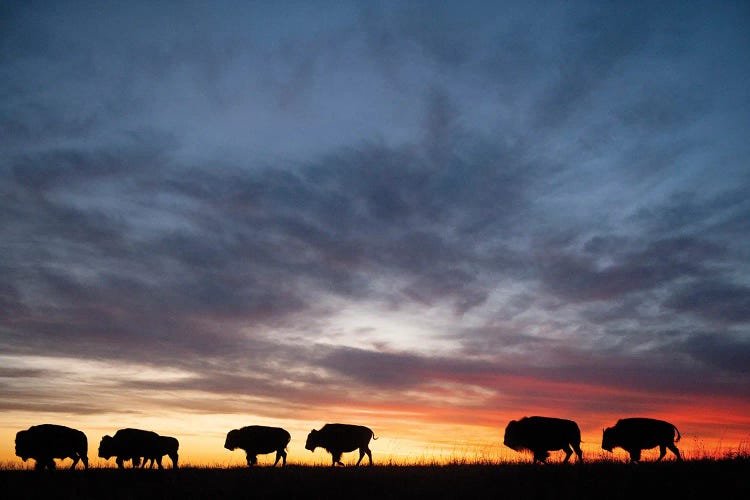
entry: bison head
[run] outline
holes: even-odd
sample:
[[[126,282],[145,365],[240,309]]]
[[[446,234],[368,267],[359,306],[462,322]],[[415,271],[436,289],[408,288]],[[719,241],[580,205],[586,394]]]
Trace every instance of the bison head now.
[[[98,451],[98,456],[102,458],[108,459],[118,454],[116,453],[114,439],[110,436],[105,436],[101,439]]]
[[[21,457],[24,462],[31,456],[32,452],[31,448],[31,444],[29,441],[28,431],[20,431],[16,434],[15,445],[15,455]]]
[[[232,430],[227,434],[224,446],[228,450],[232,451],[239,447],[239,439],[240,435],[239,430],[235,429],[236,430]]]
[[[314,451],[317,447],[321,446],[320,442],[319,431],[315,430],[311,430],[307,438],[306,442],[305,449],[312,451]]]
[[[522,436],[520,436],[520,429],[517,420],[512,420],[507,426],[505,431],[504,440],[504,445],[512,449],[517,451],[523,448],[522,440]]]
[[[617,437],[616,436],[616,430],[613,428],[607,428],[603,430],[602,449],[612,453],[614,447],[617,446],[616,441]]]

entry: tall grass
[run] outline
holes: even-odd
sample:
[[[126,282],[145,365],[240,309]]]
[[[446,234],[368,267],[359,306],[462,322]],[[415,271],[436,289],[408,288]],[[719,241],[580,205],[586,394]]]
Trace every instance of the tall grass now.
[[[417,457],[407,457],[392,455],[379,457],[375,455],[374,466],[393,468],[403,467],[440,468],[475,466],[479,467],[494,466],[511,466],[532,464],[532,457],[530,453],[522,453],[466,456],[458,454],[445,454],[436,455],[425,454]],[[735,449],[718,453],[716,449],[707,449],[697,446],[682,454],[683,461],[692,462],[750,460],[750,442],[743,442]],[[232,461],[196,462],[188,460],[181,460],[179,469],[229,470],[243,470],[248,468],[245,464]],[[630,461],[626,453],[610,453],[603,450],[584,452],[584,463],[589,464],[623,464]],[[19,458],[14,460],[0,460],[0,470],[9,471],[19,471],[34,470],[35,460],[31,459],[24,462]],[[114,460],[107,461],[93,458],[89,464],[89,469],[116,470],[117,466]],[[287,467],[308,468],[330,468],[330,462],[326,461],[312,463],[308,462],[300,463],[288,460]],[[564,453],[553,452],[545,465],[552,466],[563,466]],[[642,463],[654,462],[658,456],[658,452],[644,451]],[[59,460],[55,461],[58,470],[67,470],[73,462],[69,459]],[[271,469],[273,461],[265,463],[261,462],[252,469]],[[662,462],[675,462],[675,458],[669,451]],[[345,463],[345,469],[354,467],[356,458]],[[577,457],[573,454],[568,465],[577,465]],[[358,468],[368,468],[366,457]],[[164,469],[172,469],[171,463],[168,461],[164,463]],[[75,470],[83,470],[83,465],[79,463]],[[126,469],[133,468],[128,461]]]

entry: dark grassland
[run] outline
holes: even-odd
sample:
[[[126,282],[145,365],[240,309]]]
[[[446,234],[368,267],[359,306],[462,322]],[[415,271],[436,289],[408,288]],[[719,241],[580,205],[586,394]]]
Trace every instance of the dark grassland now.
[[[101,469],[43,472],[27,470],[0,470],[0,497],[11,499],[47,498],[52,499],[130,499],[153,498],[166,499],[277,498],[282,499],[439,498],[477,498],[584,499],[695,498],[750,498],[750,458],[631,464],[612,462],[537,465],[523,464],[422,466],[386,466],[337,468],[301,466],[288,466],[284,469],[267,467],[245,468],[188,468],[176,470]]]

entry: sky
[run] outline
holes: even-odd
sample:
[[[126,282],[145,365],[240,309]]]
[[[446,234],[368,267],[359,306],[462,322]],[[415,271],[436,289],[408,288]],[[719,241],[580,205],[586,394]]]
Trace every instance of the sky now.
[[[242,464],[243,454],[222,449],[227,431],[247,425],[277,425],[291,431],[290,463],[329,463],[324,451],[304,451],[305,435],[328,421],[369,425],[380,438],[371,444],[375,460],[524,459],[501,444],[508,421],[533,414],[569,418],[580,424],[587,460],[610,456],[600,449],[602,429],[629,415],[662,418],[677,425],[688,457],[750,449],[750,112],[750,8],[746,2],[139,2],[5,2],[0,10],[0,461],[20,463],[13,450],[14,433],[38,423],[58,423],[86,431],[93,464],[100,437],[130,426],[179,437],[183,461],[199,464]]]

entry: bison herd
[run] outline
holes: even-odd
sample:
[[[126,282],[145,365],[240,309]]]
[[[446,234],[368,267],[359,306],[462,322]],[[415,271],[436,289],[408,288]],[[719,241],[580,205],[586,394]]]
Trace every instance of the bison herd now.
[[[511,421],[505,429],[504,444],[515,451],[530,451],[533,455],[533,462],[545,463],[551,451],[561,450],[565,452],[564,462],[568,462],[574,452],[582,462],[581,434],[577,423],[571,420],[539,416],[533,416]],[[88,443],[86,435],[82,431],[59,425],[41,424],[16,433],[16,453],[24,462],[33,457],[36,470],[55,469],[54,459],[72,458],[71,470],[80,462],[88,469]],[[130,461],[133,467],[145,467],[147,460],[151,469],[155,463],[162,469],[162,457],[169,456],[173,468],[177,468],[179,441],[175,438],[140,429],[127,428],[118,430],[114,435],[102,437],[97,455],[107,460],[114,457],[119,469],[125,468],[125,462]],[[602,448],[611,453],[617,446],[628,452],[632,462],[640,462],[642,450],[660,447],[660,461],[669,448],[680,461],[680,453],[675,444],[681,437],[675,425],[665,421],[648,418],[625,418],[603,431]],[[342,465],[341,454],[359,450],[358,466],[366,454],[370,466],[373,462],[369,444],[371,439],[377,439],[372,430],[364,425],[326,424],[319,430],[311,430],[307,438],[305,448],[312,452],[319,447],[331,454],[332,466]],[[276,453],[274,467],[281,460],[284,467],[287,456],[286,449],[291,439],[290,433],[282,428],[253,425],[229,431],[223,447],[231,451],[239,448],[245,451],[248,466],[256,465],[258,454]]]
[[[582,461],[582,452],[580,448],[581,438],[580,429],[575,421],[549,417],[534,416],[511,421],[505,429],[504,444],[515,451],[527,450],[532,452],[534,462],[545,462],[549,451],[560,450],[566,452],[565,463],[569,460],[574,451],[578,457],[578,461]],[[665,457],[667,447],[675,454],[677,460],[681,460],[680,453],[674,443],[680,440],[680,433],[673,424],[660,420],[648,418],[628,418],[619,420],[614,426],[603,430],[602,449],[612,452],[615,447],[620,447],[629,453],[632,462],[640,461],[642,450],[660,447],[660,455],[657,461]]]

